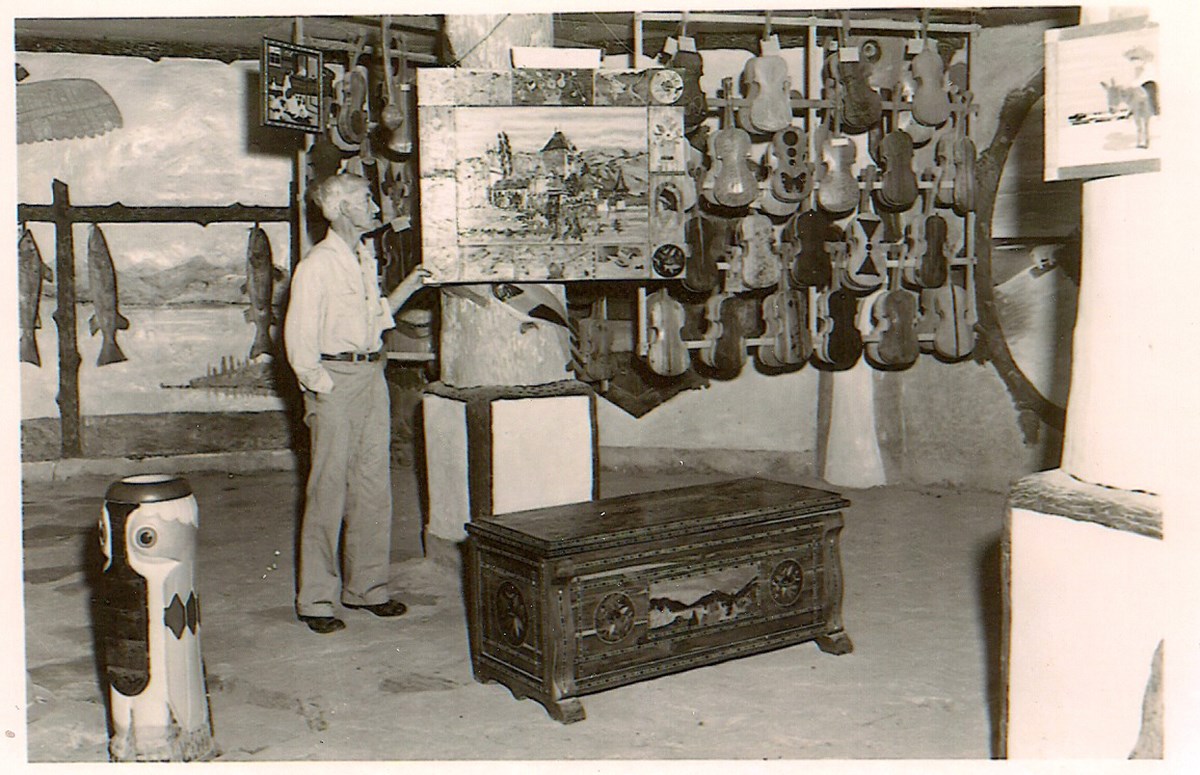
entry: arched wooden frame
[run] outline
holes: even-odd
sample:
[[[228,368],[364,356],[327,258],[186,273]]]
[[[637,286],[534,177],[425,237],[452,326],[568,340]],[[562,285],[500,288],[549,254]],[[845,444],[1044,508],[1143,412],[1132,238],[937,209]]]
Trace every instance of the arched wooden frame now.
[[[975,168],[976,195],[975,245],[976,258],[975,281],[978,313],[976,327],[979,340],[974,356],[981,362],[990,360],[1008,390],[1019,413],[1019,422],[1027,444],[1036,443],[1039,433],[1039,425],[1043,423],[1061,432],[1065,426],[1066,410],[1045,397],[1017,365],[1008,346],[1003,328],[996,308],[992,267],[992,226],[997,191],[1009,152],[1030,110],[1044,94],[1044,70],[1040,70],[1022,87],[1012,91],[1006,96],[1000,112],[997,128],[991,144],[978,157]]]

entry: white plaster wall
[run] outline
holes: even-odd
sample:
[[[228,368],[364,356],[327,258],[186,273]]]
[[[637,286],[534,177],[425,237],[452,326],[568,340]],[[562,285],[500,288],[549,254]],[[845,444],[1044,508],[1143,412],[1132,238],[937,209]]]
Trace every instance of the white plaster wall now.
[[[1009,758],[1126,758],[1133,749],[1141,726],[1142,703],[1154,650],[1167,631],[1166,549],[1163,541],[1086,522],[1016,508],[1012,512],[1011,605],[1008,748]],[[1164,659],[1172,660],[1169,644]]]
[[[492,403],[492,428],[493,514],[591,500],[593,488],[593,439],[589,396],[558,396],[498,401]]]

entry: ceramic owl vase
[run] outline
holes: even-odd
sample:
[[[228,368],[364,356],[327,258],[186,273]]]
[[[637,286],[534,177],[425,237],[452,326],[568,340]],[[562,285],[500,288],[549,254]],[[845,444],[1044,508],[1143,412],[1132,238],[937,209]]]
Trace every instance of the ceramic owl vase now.
[[[111,721],[109,751],[112,761],[191,761],[211,758],[215,751],[200,644],[200,609],[193,579],[198,528],[198,508],[187,479],[166,475],[144,475],[123,478],[108,487],[99,526],[104,562],[99,618],[109,690]]]

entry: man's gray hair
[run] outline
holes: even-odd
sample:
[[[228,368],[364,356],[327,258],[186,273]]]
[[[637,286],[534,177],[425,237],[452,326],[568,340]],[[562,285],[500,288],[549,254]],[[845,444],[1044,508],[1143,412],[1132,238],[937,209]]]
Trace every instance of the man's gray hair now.
[[[325,178],[314,188],[311,195],[313,200],[321,210],[326,219],[332,222],[338,213],[340,204],[353,196],[359,196],[362,186],[369,185],[367,179],[352,173],[339,173]]]

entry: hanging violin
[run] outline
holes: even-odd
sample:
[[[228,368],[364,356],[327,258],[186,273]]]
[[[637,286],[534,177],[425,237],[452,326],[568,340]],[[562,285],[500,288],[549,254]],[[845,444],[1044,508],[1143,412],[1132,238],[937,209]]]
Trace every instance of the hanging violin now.
[[[868,130],[879,122],[882,114],[882,101],[880,95],[868,84],[869,70],[862,60],[861,51],[857,48],[849,47],[847,42],[849,21],[848,16],[844,16],[843,26],[838,30],[839,48],[832,66],[837,69],[842,87],[840,92],[842,105],[842,130],[852,134],[859,134]]]
[[[786,60],[782,58],[778,37],[771,34],[770,15],[768,11],[763,37],[760,41],[760,55],[747,60],[741,78],[746,104],[736,112],[738,125],[748,133],[774,133],[789,125],[793,117],[790,99],[791,81]]]
[[[877,169],[869,165],[863,168],[863,179],[858,209],[846,229],[848,250],[842,272],[844,284],[851,289],[862,292],[869,292],[881,286],[885,279],[885,263],[882,220],[871,208],[871,195],[877,175]]]
[[[763,214],[753,213],[741,218],[738,223],[737,243],[741,249],[741,273],[744,285],[748,288],[755,289],[770,287],[778,282],[780,273],[779,258],[774,242],[774,228],[769,218]]]
[[[826,244],[839,242],[845,238],[841,231],[822,210],[809,209],[796,214],[784,225],[781,235],[783,259],[790,269],[791,281],[797,286],[828,289],[833,281],[833,261]]]
[[[911,68],[916,86],[911,109],[913,118],[918,122],[928,127],[941,126],[950,117],[951,105],[944,83],[944,66],[942,58],[937,49],[937,43],[924,36],[924,48],[912,59]]]
[[[884,209],[896,212],[906,211],[913,205],[918,196],[918,183],[913,167],[914,145],[911,136],[896,127],[898,109],[894,109],[892,116],[892,129],[879,141],[878,158],[882,171],[882,184],[876,195],[876,201]]]
[[[647,326],[647,364],[654,373],[664,376],[672,377],[681,375],[688,369],[690,362],[686,345],[681,336],[681,332],[685,322],[685,312],[682,304],[670,296],[664,287],[646,298]]]
[[[812,353],[812,342],[808,324],[808,294],[792,289],[789,280],[790,272],[784,271],[780,273],[777,290],[762,300],[762,312],[766,328],[765,337],[770,341],[757,347],[757,359],[765,366],[772,369],[780,369],[803,365]]]
[[[835,78],[826,82],[826,93],[831,96],[832,107],[826,110],[825,122],[818,130],[818,145],[821,155],[817,194],[818,204],[829,213],[840,216],[845,214],[854,208],[859,198],[859,190],[853,172],[857,151],[855,144],[841,134],[840,99],[839,80]]]
[[[750,163],[751,137],[746,131],[734,125],[733,120],[732,78],[724,78],[723,82],[724,110],[722,128],[710,135],[708,152],[711,165],[703,180],[702,189],[706,199],[715,204],[731,208],[739,208],[749,206],[758,196],[757,176]]]

